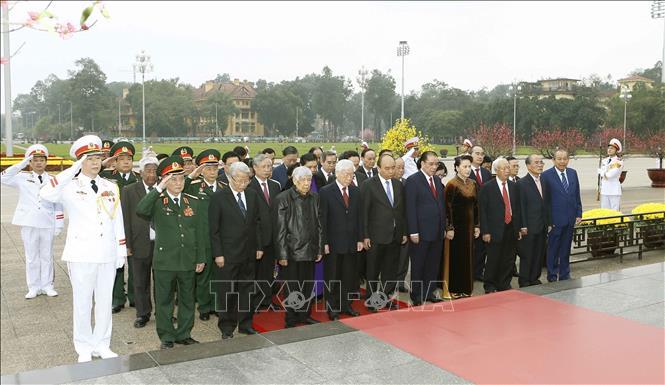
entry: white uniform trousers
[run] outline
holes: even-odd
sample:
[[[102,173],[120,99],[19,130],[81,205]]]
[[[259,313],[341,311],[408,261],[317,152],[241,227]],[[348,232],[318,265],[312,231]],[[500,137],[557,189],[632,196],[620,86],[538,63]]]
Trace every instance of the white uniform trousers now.
[[[76,354],[89,354],[93,352],[110,348],[110,343],[112,331],[112,294],[116,271],[115,262],[103,263],[68,262],[68,268],[72,287],[73,301],[73,337]],[[91,320],[91,313],[93,305],[93,296],[94,294],[95,323],[93,332]]]
[[[27,226],[21,226],[21,235],[23,242],[26,261],[26,278],[28,290],[37,292],[41,290],[53,289],[54,269],[52,249],[54,233],[54,228],[39,228]]]
[[[608,209],[616,210],[617,211],[621,211],[620,208],[621,195],[602,195],[601,193],[601,208]]]

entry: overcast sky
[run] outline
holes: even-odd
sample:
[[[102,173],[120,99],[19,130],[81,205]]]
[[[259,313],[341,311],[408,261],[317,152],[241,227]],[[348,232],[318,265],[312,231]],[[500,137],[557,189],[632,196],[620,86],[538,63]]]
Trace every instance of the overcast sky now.
[[[497,84],[554,77],[582,78],[594,73],[620,79],[636,68],[650,67],[663,57],[663,20],[651,20],[649,1],[613,2],[297,2],[243,3],[221,2],[125,2],[107,1],[106,5],[111,15],[111,20],[102,19],[89,31],[65,40],[51,34],[24,29],[11,34],[12,52],[25,41],[25,45],[12,62],[12,96],[28,92],[34,83],[52,73],[64,79],[78,58],[91,57],[100,65],[110,81],[132,81],[135,54],[144,48],[151,55],[155,70],[149,78],[178,78],[196,87],[220,73],[228,73],[234,78],[251,80],[264,79],[277,82],[320,71],[326,64],[336,73],[355,80],[361,66],[393,72],[400,90],[401,60],[395,55],[399,40],[407,40],[412,51],[406,58],[405,72],[407,93],[436,78],[464,90],[490,89]],[[76,21],[88,2],[54,2],[50,9],[64,21]],[[27,10],[40,10],[46,2],[20,3],[9,16],[12,21],[24,20]]]

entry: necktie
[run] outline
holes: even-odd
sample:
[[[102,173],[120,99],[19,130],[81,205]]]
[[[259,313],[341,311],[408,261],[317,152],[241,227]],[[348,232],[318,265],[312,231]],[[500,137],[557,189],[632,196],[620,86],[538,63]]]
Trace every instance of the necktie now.
[[[481,168],[477,168],[476,170],[475,168],[475,175],[477,183],[481,186],[483,185],[482,180],[480,169]]]
[[[538,190],[542,199],[543,196],[542,191],[541,181],[540,183],[539,177],[535,177],[534,179]]]
[[[569,186],[569,184],[566,177],[565,172],[561,172],[562,182],[564,189],[567,193]]]
[[[38,178],[41,185],[43,182],[42,175],[38,175]]]
[[[154,186],[149,186],[148,188],[148,192],[151,192],[154,188]]]
[[[348,208],[349,206],[349,196],[347,193],[347,187],[343,187],[342,189],[343,193],[342,194],[345,207]]]
[[[367,174],[368,176],[368,178],[372,178],[372,172],[370,169]]]
[[[387,193],[388,199],[392,207],[393,206],[394,208],[394,201],[390,184],[390,181],[386,181],[385,183],[386,187],[386,191]]]
[[[180,207],[179,204],[179,198],[173,198],[173,200],[176,205],[176,206]]]
[[[244,203],[242,199],[241,192],[237,193],[238,200],[238,204],[243,216],[246,216],[246,208]]]
[[[122,176],[122,177],[126,182],[128,178],[127,179],[127,174],[125,173],[120,175]]]
[[[511,216],[512,218],[511,212],[510,201],[508,195],[508,193],[506,187],[506,182],[502,182],[503,188],[502,186],[502,191],[504,206],[504,220],[505,224],[507,224],[511,222]]]
[[[437,197],[437,192],[433,182],[433,177],[430,176],[429,179],[429,183],[430,189],[434,198],[436,199]]]
[[[262,184],[263,193],[265,201],[269,204],[270,202],[270,198],[266,182],[262,182],[261,184]]]
[[[94,179],[90,181],[92,190],[95,192],[95,195],[98,191],[98,185],[97,187],[96,182]]]
[[[611,163],[612,159],[610,158],[609,157],[607,164],[609,165]]]

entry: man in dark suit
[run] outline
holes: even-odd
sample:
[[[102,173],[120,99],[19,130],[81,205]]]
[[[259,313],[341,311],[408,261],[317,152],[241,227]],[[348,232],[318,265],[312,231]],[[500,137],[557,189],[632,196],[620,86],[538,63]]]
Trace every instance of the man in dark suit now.
[[[509,156],[505,158],[507,159],[509,163],[510,167],[510,174],[508,178],[508,180],[509,180],[516,183],[521,178],[518,176],[519,172],[519,162],[516,158],[512,156]]]
[[[479,146],[474,146],[471,148],[472,164],[472,169],[470,177],[475,180],[480,188],[482,188],[483,184],[491,180],[492,178],[491,172],[481,166],[483,165],[485,154],[483,148]],[[480,236],[474,240],[474,279],[478,281],[483,281],[483,276],[485,267],[486,251],[486,245],[482,240]]]
[[[547,265],[548,274],[547,278],[549,282],[570,279],[570,267],[569,262],[574,226],[581,221],[582,209],[579,180],[575,170],[567,167],[569,160],[567,151],[559,148],[554,155],[554,166],[542,173],[542,177],[544,184],[550,193],[550,208],[552,224],[552,229],[548,236]]]
[[[335,168],[337,161],[337,156],[335,152],[329,151],[324,151],[322,155],[321,166],[317,173],[317,174],[321,176],[324,185],[330,184],[334,182],[335,178]]]
[[[274,280],[275,260],[272,232],[271,226],[262,226],[263,258],[256,260],[255,267],[255,272],[256,286],[253,303],[253,309],[267,309],[272,303],[272,292],[271,288]],[[253,158],[252,166],[254,170],[255,175],[251,180],[248,188],[254,190],[259,194],[261,201],[268,213],[274,200],[281,191],[281,187],[277,181],[270,179],[272,171],[272,160],[264,154],[259,154]]]
[[[486,293],[508,290],[511,288],[512,271],[514,266],[516,253],[516,246],[521,226],[519,195],[516,184],[508,179],[510,172],[509,162],[504,158],[499,158],[493,162],[493,168],[496,174],[496,178],[485,183],[480,191],[479,200],[480,231],[483,240],[487,245],[487,259],[484,278],[484,288]]]
[[[520,206],[522,222],[520,230],[522,237],[517,246],[520,258],[519,275],[519,286],[522,287],[540,284],[539,278],[542,271],[542,262],[546,253],[545,241],[547,233],[550,229],[549,191],[541,181],[541,175],[543,171],[543,159],[541,155],[533,154],[527,157],[525,162],[529,173],[517,182],[520,199]]]
[[[414,305],[420,305],[425,301],[438,302],[442,300],[435,297],[434,292],[437,287],[436,280],[440,270],[440,264],[443,258],[442,250],[444,233],[447,226],[444,191],[443,185],[439,177],[434,176],[439,163],[437,155],[432,151],[425,151],[420,158],[420,171],[410,176],[407,180],[405,188],[408,231],[410,242],[409,249],[411,260],[411,299]]]
[[[213,256],[216,267],[216,303],[219,320],[218,325],[224,339],[232,338],[234,330],[238,327],[238,332],[249,335],[258,333],[252,327],[253,310],[251,304],[251,293],[254,287],[253,282],[255,275],[255,260],[263,258],[262,226],[269,224],[269,216],[259,195],[254,189],[246,189],[250,181],[250,169],[244,162],[235,162],[229,169],[229,187],[216,191],[211,200],[209,210],[209,225]]]
[[[272,178],[278,182],[284,191],[289,179],[287,173],[289,167],[294,164],[298,161],[298,150],[293,146],[288,146],[283,149],[282,153],[283,155],[281,164],[273,169]]]
[[[361,204],[360,189],[352,185],[354,166],[350,160],[342,160],[336,166],[335,174],[337,177],[335,181],[323,187],[320,192],[321,222],[323,228],[324,244],[324,263],[325,295],[328,314],[331,320],[338,320],[340,311],[355,317],[359,313],[352,309],[349,295],[357,281],[357,253],[363,249],[363,239],[361,221]]]
[[[218,171],[217,181],[227,186],[229,182],[228,177],[226,174],[227,171],[233,163],[240,161],[240,156],[233,151],[228,151],[222,155],[222,163],[224,164],[223,168]]]
[[[376,155],[374,150],[370,148],[366,148],[361,152],[362,164],[357,168],[356,175],[356,180],[360,186],[364,181],[377,175],[378,171],[375,166],[376,162]]]
[[[366,286],[367,306],[370,311],[376,311],[386,306],[397,309],[397,304],[393,302],[383,303],[378,293],[383,293],[388,299],[396,289],[395,283],[399,259],[400,245],[407,242],[406,233],[404,193],[402,184],[393,178],[395,169],[395,160],[389,155],[384,155],[379,161],[378,174],[364,181],[361,185],[363,235],[366,252],[366,274],[368,285]]]
[[[139,160],[140,176],[140,182],[131,184],[124,187],[121,197],[126,243],[129,257],[128,261],[132,266],[132,280],[127,283],[133,286],[136,313],[136,318],[134,322],[134,327],[143,328],[149,320],[152,311],[151,292],[150,294],[153,251],[154,247],[155,233],[151,227],[150,222],[136,214],[136,208],[139,201],[153,189],[157,179],[157,167],[159,163],[156,157],[149,156]]]

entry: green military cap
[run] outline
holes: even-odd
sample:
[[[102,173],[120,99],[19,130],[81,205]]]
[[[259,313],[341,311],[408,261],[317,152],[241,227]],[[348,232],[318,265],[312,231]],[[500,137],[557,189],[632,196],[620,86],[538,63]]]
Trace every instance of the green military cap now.
[[[157,171],[158,175],[163,176],[170,174],[180,174],[184,173],[183,165],[184,161],[179,155],[174,155],[164,159],[159,165]]]
[[[183,146],[178,148],[171,154],[174,155],[179,155],[184,160],[193,160],[193,157],[194,153],[192,148],[187,146]]]
[[[114,142],[109,140],[103,140],[102,143],[102,151],[108,153],[110,153],[110,150],[114,144]]]
[[[221,153],[217,150],[213,149],[206,149],[199,154],[196,158],[196,163],[198,167],[202,164],[218,164],[221,157]]]
[[[135,153],[135,148],[130,142],[122,141],[113,145],[110,150],[110,156],[127,155],[133,157]]]

